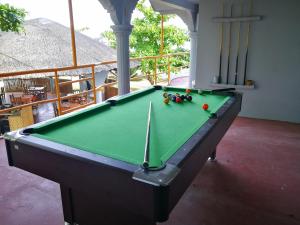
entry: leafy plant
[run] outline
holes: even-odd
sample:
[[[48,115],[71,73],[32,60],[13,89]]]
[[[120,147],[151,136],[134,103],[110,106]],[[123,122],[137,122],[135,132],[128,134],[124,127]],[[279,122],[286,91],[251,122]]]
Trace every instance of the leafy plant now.
[[[10,31],[18,33],[24,30],[23,25],[25,17],[27,13],[24,9],[14,8],[16,7],[11,6],[8,4],[0,4],[0,30],[6,32]]]
[[[155,56],[160,54],[161,46],[161,24],[162,16],[153,10],[152,7],[146,5],[144,0],[142,0],[137,4],[136,9],[142,16],[133,19],[132,24],[134,26],[130,38],[130,56],[134,57]],[[173,16],[165,15],[163,16],[164,24],[164,43],[163,54],[173,53],[185,51],[187,50],[182,47],[184,43],[189,40],[188,33],[184,30],[168,23]],[[147,75],[148,79],[153,83],[151,76],[152,75],[155,67],[154,59],[149,59],[145,60],[142,60],[140,70]],[[111,47],[116,48],[116,38],[113,31],[106,31],[101,34]],[[186,55],[173,58],[171,58],[172,67],[175,66],[180,66],[187,65],[190,57]],[[157,73],[166,73],[167,69],[167,58],[157,58]]]

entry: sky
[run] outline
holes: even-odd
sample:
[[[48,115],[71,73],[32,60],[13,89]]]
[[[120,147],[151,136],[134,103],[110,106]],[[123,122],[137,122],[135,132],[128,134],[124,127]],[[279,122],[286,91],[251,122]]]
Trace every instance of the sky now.
[[[105,9],[101,5],[98,0],[73,0],[73,8],[74,24],[76,30],[88,27],[89,29],[83,32],[85,34],[93,38],[99,38],[101,33],[105,31],[110,29],[110,26],[114,24],[111,20],[110,16]],[[3,3],[8,3],[16,7],[23,8],[29,13],[26,17],[26,20],[43,17],[52,20],[69,27],[69,19],[68,0],[0,0],[2,4]],[[184,23],[179,18],[175,18],[171,23],[176,25],[182,28],[187,29]],[[136,13],[132,17],[138,16]]]

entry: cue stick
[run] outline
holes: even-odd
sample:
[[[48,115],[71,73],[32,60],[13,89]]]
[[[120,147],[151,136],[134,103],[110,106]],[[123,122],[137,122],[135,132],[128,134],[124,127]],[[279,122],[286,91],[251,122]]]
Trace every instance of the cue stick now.
[[[220,32],[221,34],[220,47],[219,62],[219,82],[221,82],[222,66],[222,60],[223,46],[224,30],[224,24],[225,23],[221,22]],[[221,11],[223,12],[221,13],[223,18],[224,14],[224,1],[222,0],[222,4],[221,2],[222,6],[221,5],[222,9]]]
[[[231,23],[233,22],[229,22],[229,37],[228,50],[227,59],[228,63],[227,68],[226,80],[226,84],[230,83],[229,82],[229,78],[230,66],[230,59],[231,43],[231,37],[232,27]],[[230,18],[232,18],[232,14],[233,4],[231,4],[230,9]]]
[[[250,27],[250,22],[249,20],[247,30],[246,43],[246,47],[245,60],[244,64],[245,64],[244,68],[244,72],[243,85],[245,85],[246,81],[247,72],[248,56],[249,43]],[[249,16],[251,16],[252,12],[253,5],[253,1],[251,0],[250,1],[249,12]]]
[[[237,50],[236,62],[235,71],[235,76],[234,85],[237,85],[238,71],[239,58],[240,44],[240,37],[241,25],[241,21],[239,21],[238,35],[237,38],[238,43]],[[243,5],[241,2],[241,15],[242,17],[242,13]]]
[[[148,169],[149,165],[149,157],[150,153],[149,155],[150,145],[150,130],[151,116],[152,102],[150,101],[149,105],[148,118],[147,125],[146,138],[145,145],[144,158],[143,167],[146,169]]]

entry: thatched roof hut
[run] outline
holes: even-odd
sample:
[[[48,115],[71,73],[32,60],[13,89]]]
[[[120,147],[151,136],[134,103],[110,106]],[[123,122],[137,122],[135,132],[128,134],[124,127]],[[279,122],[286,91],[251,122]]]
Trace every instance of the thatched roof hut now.
[[[24,33],[18,34],[11,32],[0,32],[0,73],[17,71],[59,67],[72,66],[72,51],[71,44],[70,29],[60,24],[45,18],[40,18],[26,21],[24,25],[25,31]],[[113,49],[100,42],[78,32],[75,32],[76,39],[77,55],[78,65],[98,63],[104,61],[116,60],[116,50]],[[110,70],[115,68],[116,64],[112,65],[102,65],[96,67],[96,72],[103,70]],[[80,74],[85,73],[85,71],[79,70],[75,70],[73,71],[68,71],[68,74]],[[29,78],[32,76],[27,76],[25,77]],[[137,66],[137,62],[136,65],[130,65],[133,66]]]

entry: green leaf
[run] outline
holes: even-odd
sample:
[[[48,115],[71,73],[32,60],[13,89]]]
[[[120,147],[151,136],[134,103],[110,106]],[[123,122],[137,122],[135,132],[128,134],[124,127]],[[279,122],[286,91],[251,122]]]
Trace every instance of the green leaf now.
[[[161,15],[145,4],[146,0],[140,0],[135,9],[143,16],[133,19],[132,24],[134,27],[130,36],[130,56],[133,57],[154,56],[160,54],[161,40]],[[168,23],[174,16],[164,15],[164,53],[172,53],[188,51],[182,47],[189,38],[187,32],[184,30]],[[147,74],[151,73],[154,69],[154,60],[143,60],[141,63],[140,69],[143,73]],[[189,62],[189,58],[188,54],[183,56],[179,56],[175,58],[172,58],[172,66],[187,66]],[[116,37],[112,31],[106,31],[101,34],[104,39],[108,41],[108,42],[111,47],[116,48]],[[167,72],[167,63],[166,59],[160,59],[157,64],[165,64],[165,66],[158,66],[158,72]]]
[[[5,32],[9,32],[10,31],[18,33],[24,30],[23,24],[24,22],[25,17],[27,13],[24,9],[14,8],[16,7],[11,6],[8,4],[0,4],[0,30]]]

